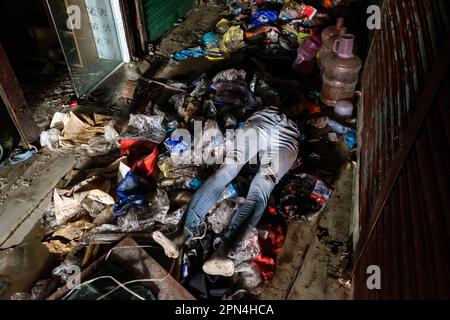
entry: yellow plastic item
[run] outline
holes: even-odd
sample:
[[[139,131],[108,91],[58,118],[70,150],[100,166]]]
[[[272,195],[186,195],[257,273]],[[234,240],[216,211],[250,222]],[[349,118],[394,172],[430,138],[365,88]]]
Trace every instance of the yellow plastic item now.
[[[220,49],[221,47],[222,52],[227,53],[233,51],[239,50],[245,46],[244,37],[244,32],[241,28],[240,26],[232,26],[223,36],[223,38],[220,44]]]

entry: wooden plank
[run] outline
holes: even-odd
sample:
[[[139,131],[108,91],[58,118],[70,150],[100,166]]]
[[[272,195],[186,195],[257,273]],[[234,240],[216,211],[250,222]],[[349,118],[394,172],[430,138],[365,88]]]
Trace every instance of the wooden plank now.
[[[115,250],[111,252],[110,259],[125,269],[130,270],[130,273],[138,279],[165,279],[162,281],[157,281],[153,282],[147,281],[142,282],[143,285],[148,287],[154,292],[158,300],[195,300],[195,298],[160,265],[157,261],[150,256],[131,238],[127,237],[118,244],[115,248],[126,247],[128,248],[121,250]]]
[[[8,58],[0,41],[0,94],[13,121],[25,145],[31,149],[31,145],[39,140],[40,133],[38,128],[29,109],[22,90],[15,74],[11,66]]]

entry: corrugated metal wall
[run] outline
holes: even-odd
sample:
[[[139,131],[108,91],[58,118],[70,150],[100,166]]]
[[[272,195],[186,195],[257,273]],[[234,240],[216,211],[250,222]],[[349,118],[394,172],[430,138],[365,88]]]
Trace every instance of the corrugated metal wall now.
[[[362,78],[361,134],[359,199],[360,211],[359,221],[360,233],[354,256],[354,295],[355,299],[430,298],[450,298],[450,211],[449,204],[450,164],[448,154],[450,143],[450,119],[449,108],[450,94],[448,70],[449,61],[450,0],[385,0],[382,9],[382,29],[374,32],[372,41]],[[378,265],[381,270],[381,290],[369,290],[366,285],[367,275],[366,270],[369,265]]]
[[[148,40],[151,42],[156,41],[172,28],[173,24],[183,17],[193,8],[195,0],[143,0],[143,6],[148,35]]]

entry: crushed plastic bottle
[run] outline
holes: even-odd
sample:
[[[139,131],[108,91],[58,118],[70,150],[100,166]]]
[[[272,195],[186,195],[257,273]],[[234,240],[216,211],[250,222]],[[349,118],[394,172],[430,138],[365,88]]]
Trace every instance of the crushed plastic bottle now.
[[[227,199],[240,196],[239,195],[239,192],[237,186],[233,183],[229,183],[223,192],[218,202],[220,202],[226,199]]]
[[[322,43],[319,36],[314,34],[301,44],[297,51],[297,57],[294,63],[293,67],[294,71],[302,75],[310,74],[313,71],[314,65],[313,61],[317,55],[321,47]]]

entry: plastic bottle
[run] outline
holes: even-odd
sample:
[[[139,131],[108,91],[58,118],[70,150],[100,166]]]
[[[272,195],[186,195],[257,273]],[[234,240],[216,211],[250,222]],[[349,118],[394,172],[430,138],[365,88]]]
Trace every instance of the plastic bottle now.
[[[355,38],[353,35],[345,34],[335,41],[333,51],[336,53],[327,57],[322,61],[324,70],[322,78],[323,80],[320,99],[326,105],[334,107],[339,100],[351,100],[354,96],[355,91],[359,78],[359,73],[362,67],[362,61],[358,56],[353,54],[353,50]]]
[[[237,187],[234,183],[229,183],[223,192],[218,202],[220,202],[226,199],[235,197],[239,196],[238,188]]]
[[[318,64],[321,71],[323,71],[323,62],[326,58],[334,53],[333,50],[334,45],[335,41],[339,39],[342,35],[348,34],[347,29],[348,28],[342,27],[339,32],[335,35],[331,36],[329,39],[324,42],[319,51],[318,58]]]
[[[339,35],[340,31],[344,26],[344,18],[338,18],[336,24],[337,25],[330,26],[326,28],[322,31],[321,36],[322,43],[324,43],[329,39],[334,36],[335,36]]]
[[[297,51],[297,57],[295,61],[295,65],[299,65],[306,61],[310,61],[314,59],[319,51],[320,47],[321,47],[322,43],[320,39],[317,35],[313,34],[305,41],[300,45]]]

